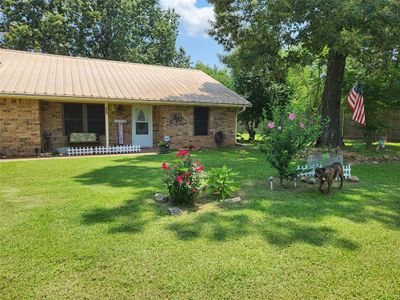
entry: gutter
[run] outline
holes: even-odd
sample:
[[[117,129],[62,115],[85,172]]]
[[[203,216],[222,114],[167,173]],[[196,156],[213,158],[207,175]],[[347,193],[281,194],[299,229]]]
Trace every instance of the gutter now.
[[[248,107],[244,106],[243,106],[241,110],[236,113],[235,124],[235,133],[234,131],[235,137],[235,145],[240,145],[237,142],[237,132],[238,122],[238,118],[239,114],[243,113],[246,109]]]
[[[251,105],[241,104],[220,103],[204,102],[181,101],[177,100],[171,100],[167,99],[163,100],[151,99],[122,99],[86,97],[70,96],[43,95],[33,94],[20,94],[4,93],[0,92],[0,98],[11,99],[34,99],[46,101],[51,102],[61,102],[66,103],[70,102],[75,103],[85,103],[102,104],[106,103],[111,104],[125,104],[160,105],[185,106],[198,106],[221,107],[240,107],[247,106],[251,107]]]

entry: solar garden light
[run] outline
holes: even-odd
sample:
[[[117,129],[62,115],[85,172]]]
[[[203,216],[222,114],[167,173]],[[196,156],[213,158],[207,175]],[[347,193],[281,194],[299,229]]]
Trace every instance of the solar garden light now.
[[[272,192],[273,188],[273,176],[271,176],[267,179],[269,179],[270,185],[270,189]]]

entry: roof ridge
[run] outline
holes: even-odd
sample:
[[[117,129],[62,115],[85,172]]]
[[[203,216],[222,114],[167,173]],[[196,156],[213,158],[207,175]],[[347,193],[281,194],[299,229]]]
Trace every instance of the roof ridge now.
[[[150,67],[158,67],[174,69],[180,70],[184,70],[201,72],[205,73],[201,70],[193,68],[189,68],[177,67],[161,65],[154,64],[138,63],[134,62],[122,61],[107,59],[95,58],[80,56],[76,56],[60,55],[56,54],[46,53],[32,51],[28,51],[6,48],[1,48],[0,46],[0,51],[5,51],[16,52],[26,54],[57,57],[62,57],[70,59],[82,60],[97,61],[107,62],[111,63],[139,65]]]

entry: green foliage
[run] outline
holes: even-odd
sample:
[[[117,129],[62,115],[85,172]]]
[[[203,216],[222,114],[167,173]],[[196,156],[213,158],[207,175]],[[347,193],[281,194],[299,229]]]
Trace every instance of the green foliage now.
[[[398,60],[400,41],[400,1],[394,1],[359,0],[332,1],[318,0],[312,1],[280,0],[276,1],[268,0],[240,0],[224,1],[210,0],[215,6],[216,18],[210,33],[220,43],[228,50],[236,49],[245,52],[247,57],[251,59],[248,65],[259,70],[264,70],[268,74],[274,73],[276,82],[281,83],[288,65],[300,63],[309,65],[309,58],[312,62],[326,50],[329,60],[325,60],[326,70],[326,80],[322,96],[322,105],[321,113],[324,118],[329,118],[331,122],[324,128],[320,145],[327,145],[333,142],[332,146],[340,146],[342,142],[340,130],[340,104],[345,62],[348,56],[358,57],[373,53],[378,53],[383,57]],[[279,55],[284,49],[287,55]],[[274,71],[267,66],[276,66]]]
[[[344,91],[349,91],[357,80],[361,80],[364,97],[364,101],[366,116],[366,126],[362,127],[361,125],[353,124],[363,130],[365,142],[369,144],[375,141],[380,135],[384,129],[396,126],[396,124],[391,124],[385,116],[389,112],[400,109],[400,62],[398,57],[386,58],[379,54],[365,55],[357,59],[350,58],[347,63]],[[351,113],[349,108],[345,104],[344,110]]]
[[[289,166],[295,157],[296,154],[303,149],[317,138],[321,131],[322,126],[319,117],[312,120],[306,119],[289,112],[289,110],[285,107],[279,106],[275,106],[273,113],[273,117],[272,121],[265,122],[260,129],[260,133],[262,139],[258,146],[261,151],[266,154],[268,162],[278,171],[281,183],[290,173]]]
[[[231,195],[230,194],[238,189],[238,185],[235,182],[235,177],[240,173],[236,172],[232,172],[234,171],[225,165],[220,168],[211,168],[208,174],[208,184],[210,192],[217,192],[221,200],[224,200]]]
[[[219,69],[217,66],[211,67],[199,61],[195,64],[195,69],[198,69],[209,75],[229,89],[234,90],[234,84],[232,76],[229,73],[227,69]]]
[[[263,111],[271,117],[271,108],[273,103],[278,103],[282,104],[287,103],[292,90],[286,83],[285,79],[280,76],[286,72],[277,65],[272,65],[278,62],[273,60],[252,61],[251,56],[255,57],[258,53],[254,53],[250,50],[244,50],[241,48],[224,57],[224,62],[229,66],[232,71],[232,75],[234,83],[235,91],[243,96],[252,103],[252,107],[247,108],[244,112],[239,115],[239,120],[245,127],[249,135],[251,143],[255,140],[255,133],[263,117]],[[270,56],[279,56],[271,50]]]
[[[30,50],[48,53],[81,56],[97,58],[185,67],[189,66],[190,60],[182,49],[176,50],[175,45],[178,32],[178,16],[174,11],[161,9],[157,0],[116,0],[94,1],[68,0],[70,1],[53,0],[43,1],[3,0],[0,9],[1,17],[0,32],[4,32],[4,39],[1,44],[2,47],[24,50]]]
[[[172,201],[178,204],[189,205],[193,205],[200,192],[201,182],[203,171],[203,167],[198,160],[195,163],[187,150],[181,150],[176,153],[177,159],[173,162],[172,166],[167,165],[165,162],[161,165],[164,173],[164,181],[167,185]]]

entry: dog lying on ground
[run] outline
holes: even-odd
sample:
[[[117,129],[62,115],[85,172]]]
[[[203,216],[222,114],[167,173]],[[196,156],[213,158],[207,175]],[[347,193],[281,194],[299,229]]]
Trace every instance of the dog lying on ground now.
[[[323,193],[322,187],[325,182],[325,180],[328,184],[327,192],[329,195],[331,188],[331,186],[333,182],[336,178],[338,175],[340,178],[340,189],[342,188],[344,177],[344,173],[342,164],[338,162],[336,162],[328,166],[321,168],[316,168],[315,171],[315,177],[320,180],[319,190]]]

